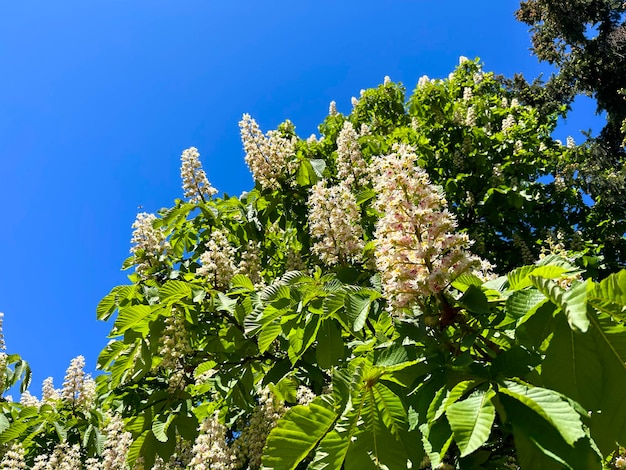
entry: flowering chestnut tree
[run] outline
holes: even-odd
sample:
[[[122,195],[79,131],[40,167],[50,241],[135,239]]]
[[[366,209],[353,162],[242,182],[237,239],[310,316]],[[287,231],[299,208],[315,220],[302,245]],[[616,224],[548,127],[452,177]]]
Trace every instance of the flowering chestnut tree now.
[[[408,100],[403,87],[386,77],[383,84],[352,99],[351,113],[340,114],[334,101],[317,135],[301,140],[289,120],[266,134],[248,114],[239,122],[245,155],[256,187],[238,197],[216,195],[193,148],[182,152],[183,199],[157,214],[139,214],[133,228],[129,284],[115,287],[97,306],[98,319],[113,320],[110,342],[100,355],[97,388],[83,375],[80,359],[72,363],[61,392],[50,386],[41,401],[25,394],[19,403],[1,403],[0,442],[7,446],[0,466],[7,468],[61,468],[61,464],[92,469],[248,469],[561,468],[586,469],[621,465],[626,433],[626,270],[595,279],[601,247],[585,229],[582,195],[562,182],[572,151],[549,137],[557,118],[521,104],[476,61],[463,60],[445,80],[422,78]]]

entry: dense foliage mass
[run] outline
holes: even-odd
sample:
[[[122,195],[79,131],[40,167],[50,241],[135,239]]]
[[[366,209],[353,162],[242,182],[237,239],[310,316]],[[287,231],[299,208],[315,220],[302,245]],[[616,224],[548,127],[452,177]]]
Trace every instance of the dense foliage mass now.
[[[559,468],[586,469],[626,465],[620,446],[626,443],[626,272],[603,267],[606,246],[591,223],[593,210],[583,199],[594,194],[575,184],[581,149],[570,142],[565,147],[551,138],[558,114],[524,104],[477,62],[463,59],[446,80],[421,79],[408,100],[403,86],[389,80],[353,99],[351,113],[343,115],[333,102],[317,136],[300,139],[289,121],[264,134],[252,117],[245,115],[240,123],[243,145],[256,187],[240,196],[216,197],[193,147],[182,154],[183,199],[158,214],[139,214],[133,228],[129,284],[116,287],[98,304],[98,319],[114,319],[110,342],[100,355],[99,367],[107,373],[94,380],[84,375],[82,357],[72,361],[61,391],[48,382],[40,400],[24,391],[20,403],[0,402],[0,442],[5,446],[0,468],[171,469],[249,469]],[[4,391],[29,373],[18,356],[5,356]],[[619,224],[609,225],[603,235],[624,238]]]
[[[626,135],[626,2],[614,0],[523,0],[517,13],[517,18],[531,27],[533,50],[537,57],[552,64],[557,70],[544,85],[539,81],[530,85],[519,75],[511,85],[520,92],[520,99],[524,102],[540,108],[557,109],[564,104],[569,106],[579,93],[594,97],[599,111],[606,115],[606,124],[598,136],[590,137],[585,145],[578,147],[576,156],[570,161],[571,186],[590,194],[595,204],[587,213],[587,225],[596,232],[596,240],[605,246],[606,261],[612,271],[626,263],[626,244],[623,235],[626,231],[626,205],[623,198],[626,193],[626,154],[624,148]]]

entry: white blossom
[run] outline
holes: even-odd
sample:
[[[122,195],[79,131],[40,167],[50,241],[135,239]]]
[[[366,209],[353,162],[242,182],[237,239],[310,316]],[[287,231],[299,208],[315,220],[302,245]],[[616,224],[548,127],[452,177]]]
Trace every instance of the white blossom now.
[[[283,416],[286,411],[285,406],[276,399],[266,387],[259,392],[258,404],[248,421],[247,425],[234,442],[232,447],[238,461],[248,461],[248,469],[256,469],[260,468],[263,451],[267,437],[272,429],[276,426],[277,421]]]
[[[337,138],[337,178],[350,187],[357,187],[363,185],[366,181],[367,165],[361,153],[358,138],[359,137],[351,122],[345,121],[341,130]]]
[[[4,339],[3,328],[3,323],[4,313],[0,312],[0,351],[2,351],[6,350],[6,347]]]
[[[376,157],[372,165],[374,188],[378,194],[374,207],[383,214],[376,224],[376,263],[381,274],[383,289],[392,310],[408,307],[423,298],[443,291],[456,277],[476,264],[476,260],[467,251],[470,245],[467,235],[455,232],[456,220],[446,207],[447,203],[440,190],[430,183],[427,173],[417,165],[417,156],[410,146],[403,144],[394,144],[394,153],[384,156]]]
[[[358,105],[359,101],[356,97],[353,96],[351,99],[351,103],[353,107],[356,107]]]
[[[469,106],[468,108],[466,117],[465,121],[465,125],[469,127],[475,127],[476,125],[476,115],[474,106]]]
[[[269,131],[264,136],[256,122],[249,114],[244,114],[239,124],[241,137],[245,153],[245,160],[252,173],[254,179],[263,188],[278,189],[280,185],[279,181],[287,179],[295,171],[297,163],[293,160],[296,139],[284,137],[279,131]]]
[[[84,390],[84,384],[85,374],[84,372],[85,360],[84,356],[80,355],[73,359],[72,359],[66,373],[61,394],[61,398],[68,403],[75,403],[83,392]]]
[[[309,212],[309,231],[314,240],[312,250],[327,266],[347,261],[354,262],[360,262],[363,246],[362,231],[359,212],[355,197],[347,186],[343,184],[328,188],[325,181],[320,181],[313,186],[308,200]]]
[[[226,428],[219,422],[217,413],[210,418],[206,418],[199,427],[199,434],[191,451],[193,456],[189,465],[189,470],[229,470],[235,468],[235,457],[226,442]]]
[[[21,394],[20,400],[20,404],[26,407],[39,407],[40,403],[38,399],[34,396],[27,390]]]
[[[431,81],[427,75],[424,75],[420,77],[418,81],[418,86],[419,88],[423,87]]]
[[[391,80],[389,76],[385,76],[383,82],[384,85],[387,85],[391,84]]]
[[[462,55],[459,58],[459,65],[463,65],[465,63],[469,61],[470,60],[466,57]]]
[[[158,260],[163,253],[169,248],[169,244],[166,240],[163,232],[159,229],[154,228],[153,224],[156,220],[156,215],[143,212],[138,214],[135,221],[132,225],[133,231],[131,241],[132,246],[130,252],[135,256],[135,268],[138,273],[143,276]]]
[[[191,203],[199,203],[208,199],[218,192],[209,182],[200,162],[199,158],[200,156],[198,150],[193,146],[188,149],[184,150],[181,156],[181,176],[183,183],[184,197],[189,198]]]
[[[566,144],[567,148],[572,149],[576,147],[576,144],[574,139],[572,136],[568,136],[566,140]]]
[[[43,381],[42,388],[42,403],[53,403],[61,398],[61,394],[59,390],[55,389],[53,383],[53,377],[48,377]]]
[[[502,132],[506,133],[507,132],[513,127],[516,125],[516,121],[514,116],[510,114],[502,121]]]
[[[473,91],[471,87],[464,87],[463,94],[463,99],[464,101],[468,101],[472,99],[473,95]]]
[[[197,269],[196,273],[202,276],[206,276],[215,289],[220,289],[228,287],[230,280],[234,274],[236,269],[234,262],[235,248],[229,243],[224,231],[220,229],[213,229],[205,250],[200,256],[201,267]]]
[[[334,116],[338,114],[337,108],[336,107],[336,103],[335,101],[331,101],[329,105],[329,114],[330,116]]]
[[[24,449],[20,442],[14,442],[8,449],[5,453],[0,461],[0,470],[16,470],[27,469],[26,464],[24,458]]]

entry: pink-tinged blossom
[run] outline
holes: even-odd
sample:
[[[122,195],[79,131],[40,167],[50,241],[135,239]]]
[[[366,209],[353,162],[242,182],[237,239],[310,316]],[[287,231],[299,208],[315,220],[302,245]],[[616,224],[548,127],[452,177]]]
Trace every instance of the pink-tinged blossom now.
[[[426,172],[417,165],[417,156],[410,146],[403,144],[395,144],[390,155],[376,157],[372,165],[373,188],[379,193],[374,207],[383,214],[376,224],[376,241],[375,258],[383,283],[383,291],[392,309],[407,308],[429,296],[437,294],[446,289],[452,280],[475,265],[477,260],[467,252],[470,242],[466,234],[455,232],[456,220],[446,207],[447,203],[440,191],[431,183]]]
[[[349,187],[353,188],[361,186],[367,182],[367,165],[361,153],[358,138],[359,136],[351,122],[345,121],[341,130],[337,138],[337,178]]]
[[[256,122],[249,114],[244,114],[239,124],[241,137],[245,153],[245,160],[252,173],[254,180],[265,189],[278,189],[280,185],[279,181],[288,179],[295,172],[297,163],[294,158],[296,138],[285,137],[278,131],[269,131],[264,136]]]
[[[181,176],[183,183],[184,197],[189,198],[190,202],[197,204],[210,198],[218,192],[209,182],[200,162],[198,150],[194,147],[184,150],[181,156]]]
[[[319,181],[312,189],[308,200],[309,212],[309,231],[314,240],[312,251],[327,265],[333,265],[344,261],[356,262],[360,261],[363,248],[363,236],[359,212],[355,197],[345,183],[328,188],[325,181]]]

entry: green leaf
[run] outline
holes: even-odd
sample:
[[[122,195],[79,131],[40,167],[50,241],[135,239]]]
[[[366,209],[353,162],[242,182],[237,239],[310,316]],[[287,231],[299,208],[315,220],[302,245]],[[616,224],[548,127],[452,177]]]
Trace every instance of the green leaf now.
[[[321,398],[317,398],[307,406],[298,405],[290,409],[277,424],[268,436],[263,457],[263,464],[265,468],[271,468],[275,470],[288,470],[295,469],[297,465],[309,455],[333,427],[338,416],[333,409],[331,405]]]
[[[491,400],[495,393],[490,388],[488,391],[478,390],[465,400],[458,401],[447,407],[445,413],[453,433],[454,439],[461,453],[462,458],[478,449],[486,442],[489,437],[495,417],[495,408]]]
[[[193,296],[192,295],[192,290],[189,284],[186,282],[178,280],[169,280],[164,285],[159,288],[159,297],[163,303],[171,304],[176,302],[179,300]]]
[[[513,290],[520,290],[532,285],[532,282],[530,278],[531,275],[547,279],[559,278],[568,270],[563,267],[559,266],[524,266],[514,270],[506,276],[509,283],[509,287]]]
[[[555,304],[563,310],[567,318],[571,328],[580,332],[586,332],[589,327],[589,319],[587,315],[587,291],[590,285],[589,282],[575,282],[570,289],[564,290],[556,282],[540,277],[528,276],[533,285]]]
[[[593,307],[622,321],[626,321],[626,270],[623,270],[618,273],[612,274],[602,281],[594,286],[588,293],[588,301]]]
[[[114,328],[117,334],[120,334],[131,328],[144,324],[145,333],[147,334],[148,329],[147,320],[151,315],[152,311],[151,307],[147,305],[131,305],[119,309],[119,314],[114,324]]]
[[[316,357],[319,367],[325,369],[329,369],[339,361],[344,355],[344,343],[342,337],[341,331],[334,319],[329,318],[322,321],[317,337]]]
[[[512,397],[519,401],[535,412],[553,426],[560,434],[568,445],[573,446],[577,440],[585,437],[585,433],[579,412],[561,395],[554,391],[547,389],[510,381],[504,381],[504,387],[499,387],[499,392]]]
[[[345,296],[344,303],[347,314],[352,321],[352,327],[353,331],[360,331],[363,327],[367,319],[371,303],[371,298],[356,294],[348,294]]]
[[[264,326],[258,336],[258,347],[260,352],[263,353],[267,351],[277,337],[281,334],[282,330],[281,324],[276,321]]]
[[[526,290],[517,291],[508,297],[505,305],[506,317],[499,326],[503,326],[515,320],[519,325],[525,322],[531,316],[547,301],[547,297],[537,290],[535,289],[524,289]]]

